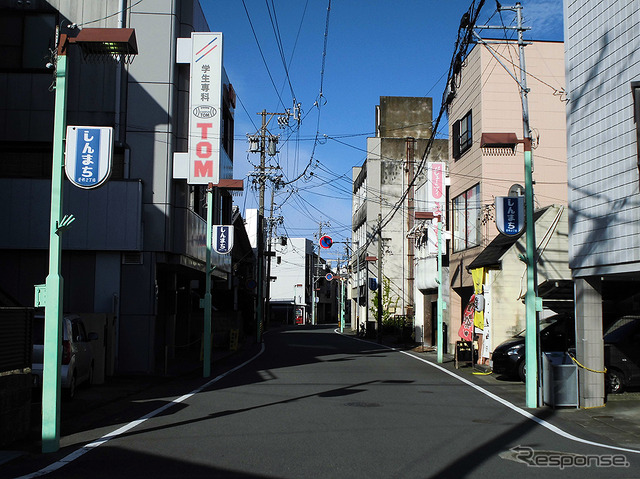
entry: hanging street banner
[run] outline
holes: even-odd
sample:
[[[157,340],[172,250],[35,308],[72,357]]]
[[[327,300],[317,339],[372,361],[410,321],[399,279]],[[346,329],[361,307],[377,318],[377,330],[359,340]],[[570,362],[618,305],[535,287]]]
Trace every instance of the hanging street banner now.
[[[508,236],[514,236],[520,234],[523,230],[525,225],[524,196],[510,196],[506,197],[495,197],[495,219],[497,228],[499,232]]]
[[[113,128],[109,127],[77,126],[68,126],[66,133],[65,160],[65,173],[70,182],[76,186],[85,189],[97,188],[109,179],[111,172],[113,144]]]
[[[234,229],[233,225],[215,225],[213,228],[213,243],[214,249],[217,253],[222,254],[229,254],[232,250],[234,243]]]
[[[427,173],[427,182],[424,187],[426,190],[426,209],[423,210],[440,216],[442,222],[445,209],[446,196],[445,195],[445,163],[441,162],[428,162],[426,167]],[[438,220],[434,219],[428,227],[427,242],[427,253],[434,256],[438,254],[438,243],[437,238],[438,224]]]
[[[189,166],[187,182],[191,184],[198,184],[219,183],[220,177],[220,164],[222,133],[222,109],[223,95],[222,80],[223,62],[222,33],[205,33],[193,32],[192,39],[190,81],[189,134],[188,154],[189,158]]]

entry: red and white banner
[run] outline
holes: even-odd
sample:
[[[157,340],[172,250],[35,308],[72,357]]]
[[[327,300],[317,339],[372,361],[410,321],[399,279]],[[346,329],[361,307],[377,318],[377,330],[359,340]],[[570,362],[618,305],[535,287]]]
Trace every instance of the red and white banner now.
[[[188,184],[198,184],[219,183],[220,177],[220,156],[222,132],[222,94],[223,42],[222,33],[206,33],[192,33],[192,44],[190,90],[189,129],[189,144],[188,151],[189,159]]]

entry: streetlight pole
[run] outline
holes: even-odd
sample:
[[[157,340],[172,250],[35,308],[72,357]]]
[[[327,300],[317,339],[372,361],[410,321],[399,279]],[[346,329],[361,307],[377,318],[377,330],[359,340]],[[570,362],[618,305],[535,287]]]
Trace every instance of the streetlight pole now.
[[[43,373],[42,396],[42,452],[56,452],[59,448],[60,426],[60,410],[61,380],[60,375],[62,330],[63,279],[61,273],[61,242],[59,226],[62,218],[63,190],[64,144],[66,125],[67,83],[67,52],[68,42],[67,35],[61,34],[59,41],[55,62],[56,73],[52,168],[49,261],[49,271],[46,281],[46,292]]]
[[[377,338],[379,343],[383,342],[382,341],[382,305],[383,307],[382,294],[383,290],[382,285],[382,215],[378,213],[378,279],[377,290],[378,294],[377,317]]]
[[[531,27],[523,27],[522,16],[522,4],[518,1],[514,7],[503,7],[498,4],[498,11],[506,10],[516,12],[517,23],[516,27],[504,26],[479,26],[478,29],[506,29],[516,30],[518,34],[519,62],[520,77],[519,79],[505,66],[497,55],[489,48],[489,51],[518,84],[521,98],[524,140],[520,141],[524,146],[525,207],[526,262],[527,268],[527,288],[525,296],[525,325],[526,329],[525,350],[525,361],[527,372],[525,381],[526,391],[526,407],[534,408],[538,407],[541,391],[538,385],[539,356],[538,343],[538,328],[537,311],[542,308],[537,295],[537,267],[534,213],[532,141],[531,131],[529,123],[528,94],[529,90],[527,87],[524,48],[527,43],[523,38],[523,32]],[[487,45],[491,43],[510,43],[507,41],[485,41],[478,34],[474,32],[480,43]]]
[[[212,251],[213,191],[213,184],[209,183],[206,190],[206,201],[207,205],[206,220],[207,227],[206,240],[206,262],[205,271],[206,275],[205,282],[204,309],[203,354],[203,377],[206,378],[210,377],[211,370],[212,314],[211,276],[212,272],[211,261]]]
[[[443,295],[444,288],[443,287],[442,260],[442,232],[443,224],[442,213],[424,212],[418,212],[414,214],[416,219],[437,219],[437,266],[438,272],[437,279],[438,287],[437,310],[436,336],[437,356],[437,362],[442,364],[443,360],[444,345],[443,330],[443,312],[445,305]]]
[[[44,339],[42,399],[42,453],[54,452],[59,449],[60,441],[61,351],[63,320],[63,279],[61,273],[61,234],[75,218],[71,216],[62,217],[64,153],[66,125],[67,95],[67,52],[70,44],[75,43],[92,56],[110,57],[115,61],[127,61],[138,53],[134,30],[122,28],[116,29],[85,28],[74,38],[70,38],[65,34],[59,34],[59,27],[56,32],[57,42],[54,63],[56,76],[53,139],[50,229],[49,258],[49,271],[46,280],[45,322]]]
[[[437,257],[438,277],[438,287],[437,310],[437,363],[442,363],[443,361],[444,342],[443,333],[443,311],[444,307],[443,294],[442,255],[442,218],[439,214],[437,217],[438,221],[437,225],[438,227],[437,243],[438,251]]]

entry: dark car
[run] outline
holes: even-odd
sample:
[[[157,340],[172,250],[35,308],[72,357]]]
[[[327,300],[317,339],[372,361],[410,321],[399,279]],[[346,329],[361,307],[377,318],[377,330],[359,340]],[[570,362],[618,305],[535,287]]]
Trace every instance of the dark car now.
[[[542,352],[559,351],[567,351],[575,346],[575,330],[573,314],[562,313],[540,320],[540,348]],[[525,330],[497,346],[492,354],[493,372],[510,377],[517,377],[524,381],[525,377]]]
[[[604,335],[604,361],[607,372],[605,378],[605,386],[608,393],[622,393],[627,387],[640,387],[640,316],[623,316],[612,324],[606,331]]]

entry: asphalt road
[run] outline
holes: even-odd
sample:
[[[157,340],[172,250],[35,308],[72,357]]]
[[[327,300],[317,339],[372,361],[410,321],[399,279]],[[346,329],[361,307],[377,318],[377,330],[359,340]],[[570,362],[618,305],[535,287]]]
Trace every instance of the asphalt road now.
[[[242,367],[212,381],[195,378],[171,386],[132,403],[126,415],[65,437],[59,454],[24,462],[8,470],[40,474],[48,463],[51,471],[46,478],[341,478],[511,478],[515,477],[610,478],[640,477],[640,455],[581,443],[552,431],[459,379],[406,353],[391,350],[380,345],[337,334],[332,326],[278,330],[266,334],[262,352]],[[107,434],[99,443],[93,441]]]

